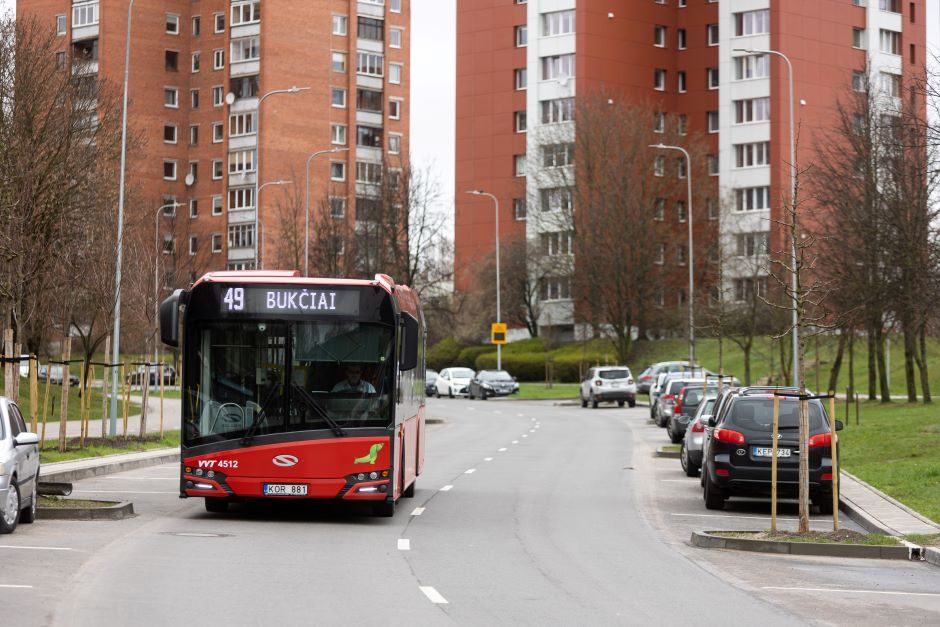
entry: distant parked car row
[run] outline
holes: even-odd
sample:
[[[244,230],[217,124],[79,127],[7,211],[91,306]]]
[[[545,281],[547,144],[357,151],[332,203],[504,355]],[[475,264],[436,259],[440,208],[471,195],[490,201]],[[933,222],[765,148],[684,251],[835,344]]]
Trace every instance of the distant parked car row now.
[[[426,395],[439,397],[444,396],[451,398],[459,396],[466,396],[471,399],[478,398],[484,400],[496,396],[504,396],[518,393],[519,385],[515,378],[504,370],[483,370],[476,372],[469,368],[451,367],[438,372],[430,369],[426,371]]]
[[[132,385],[142,385],[147,375],[147,366],[138,366],[137,369],[126,376],[126,381]],[[176,385],[177,373],[173,366],[164,366],[163,371],[163,381],[164,385]],[[149,386],[156,386],[159,378],[158,368],[151,365],[149,373]]]

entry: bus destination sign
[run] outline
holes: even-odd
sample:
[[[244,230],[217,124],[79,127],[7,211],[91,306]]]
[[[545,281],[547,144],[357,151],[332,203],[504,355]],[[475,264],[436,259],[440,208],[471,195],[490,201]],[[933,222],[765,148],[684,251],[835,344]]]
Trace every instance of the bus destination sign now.
[[[347,290],[282,287],[253,287],[228,287],[224,289],[221,301],[221,309],[223,313],[268,314],[318,314],[350,316],[359,316],[359,290]]]

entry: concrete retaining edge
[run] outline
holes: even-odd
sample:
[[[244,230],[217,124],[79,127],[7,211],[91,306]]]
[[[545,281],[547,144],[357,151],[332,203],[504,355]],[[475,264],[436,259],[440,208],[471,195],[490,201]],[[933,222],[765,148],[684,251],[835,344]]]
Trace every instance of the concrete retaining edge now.
[[[925,547],[922,552],[925,560],[929,563],[935,566],[940,567],[940,548],[929,547]]]
[[[71,482],[92,477],[179,461],[180,457],[180,449],[164,449],[162,453],[144,456],[134,453],[116,455],[103,458],[96,458],[98,465],[88,465],[75,468],[63,467],[59,464],[72,464],[72,462],[64,462],[49,464],[40,467],[40,481],[63,482]]]
[[[680,451],[668,451],[661,447],[656,449],[655,453],[655,457],[675,459],[680,459]]]
[[[905,546],[878,546],[843,544],[808,543],[730,538],[712,535],[713,531],[692,532],[691,543],[700,548],[714,548],[767,553],[810,556],[910,560],[910,550]]]
[[[37,519],[46,520],[119,520],[134,516],[133,503],[126,502],[114,502],[112,506],[99,508],[81,507],[68,508],[64,507],[45,508],[41,507],[37,509]]]

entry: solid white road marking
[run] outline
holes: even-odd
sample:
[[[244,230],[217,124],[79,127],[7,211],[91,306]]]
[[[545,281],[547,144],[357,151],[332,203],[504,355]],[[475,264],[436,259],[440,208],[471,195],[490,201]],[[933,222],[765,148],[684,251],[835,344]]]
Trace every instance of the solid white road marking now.
[[[440,487],[440,491],[447,492],[445,491],[449,491],[455,486],[451,485],[446,485],[441,488]]]
[[[0,588],[24,589],[32,589],[33,587],[34,586],[28,585],[5,584],[0,584]]]
[[[179,492],[155,491],[139,491],[117,490],[73,490],[72,494],[98,494],[105,493],[128,494],[153,494],[166,495],[179,494]]]
[[[430,586],[419,586],[419,588],[428,598],[432,603],[439,604],[448,604],[448,601],[434,588]]]
[[[69,551],[73,550],[72,548],[56,547],[25,546],[0,545],[0,549],[27,550],[37,550],[60,551]]]
[[[400,538],[398,540],[398,549],[404,551],[410,550],[410,539]]]
[[[471,469],[466,470],[464,474],[471,474],[475,472],[476,470],[475,468],[471,468]]]
[[[418,516],[422,514],[425,510],[425,508],[423,507],[416,507],[411,513],[412,516]]]
[[[498,452],[504,452],[509,449],[504,447],[499,449],[498,448]]]
[[[486,457],[488,458],[484,458],[485,463],[486,462],[489,462],[493,460],[493,458],[491,457]]]
[[[872,594],[889,595],[912,596],[940,597],[940,593],[912,592],[896,591],[866,590],[839,588],[813,588],[765,586],[761,589],[770,590],[808,592],[836,592],[841,594],[848,593]]]

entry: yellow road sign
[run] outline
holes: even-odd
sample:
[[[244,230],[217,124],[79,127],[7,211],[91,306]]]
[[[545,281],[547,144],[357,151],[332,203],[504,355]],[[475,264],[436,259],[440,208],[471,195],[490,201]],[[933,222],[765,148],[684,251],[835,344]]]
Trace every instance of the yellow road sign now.
[[[491,328],[491,344],[506,344],[507,324],[503,323],[492,323]]]

